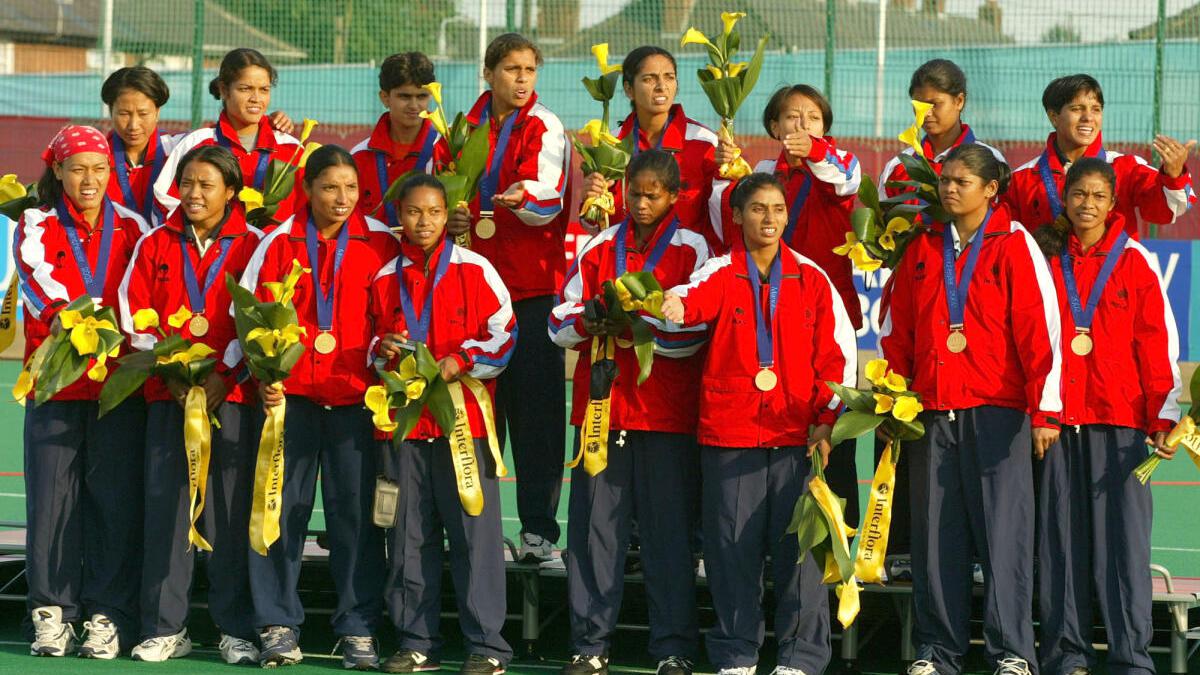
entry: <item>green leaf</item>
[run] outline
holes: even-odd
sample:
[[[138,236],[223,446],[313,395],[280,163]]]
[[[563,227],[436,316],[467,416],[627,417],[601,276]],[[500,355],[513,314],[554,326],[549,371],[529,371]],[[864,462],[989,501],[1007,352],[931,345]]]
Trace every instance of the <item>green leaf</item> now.
[[[450,395],[447,383],[438,376],[431,381],[426,393],[426,405],[442,432],[448,437],[452,434],[456,419],[456,413],[453,401]]]
[[[50,399],[57,393],[75,383],[87,370],[90,359],[78,354],[68,339],[64,339],[44,365],[42,374],[36,381],[35,401],[39,405]],[[64,331],[61,335],[66,336],[68,332]]]
[[[119,366],[111,371],[100,393],[99,400],[99,418],[104,416],[141,387],[149,376],[156,359],[155,354],[151,351],[140,351],[128,355],[118,360]]]
[[[179,334],[173,334],[156,342],[150,353],[157,357],[168,357],[173,353],[187,348],[188,344],[186,340]]]
[[[26,195],[6,201],[0,205],[0,214],[2,214],[11,220],[15,221],[19,221],[25,210],[36,207],[38,200],[36,183],[32,183],[25,186],[26,191]]]
[[[879,192],[874,180],[867,176],[863,176],[858,193],[859,201],[866,207],[874,211],[879,211],[880,207],[879,200]]]
[[[302,342],[296,342],[286,348],[283,352],[278,355],[277,368],[281,372],[279,377],[275,381],[282,380],[287,372],[288,374],[304,353],[306,349]]]
[[[1193,408],[1200,408],[1200,368],[1192,372],[1193,373],[1189,383],[1189,389]]]
[[[910,441],[917,440],[923,437],[925,431],[923,423],[915,419],[909,422],[905,422],[889,416],[884,425],[885,429],[892,438],[902,441]]]
[[[901,162],[904,166],[909,176],[913,181],[934,185],[938,183],[938,175],[923,156],[920,157],[912,154],[904,153],[900,153],[898,156]]]
[[[654,346],[652,329],[644,319],[634,316],[630,325],[633,336],[634,350],[639,367],[637,385],[642,385],[651,374],[653,364]]]
[[[701,86],[713,107],[714,112],[723,119],[732,119],[735,108],[734,103],[737,94],[731,89],[738,86],[737,81],[731,77],[721,79],[711,79],[707,81],[701,81]]]
[[[438,362],[432,354],[426,344],[421,342],[415,342],[416,351],[415,352],[416,370],[418,374],[424,378],[430,383],[440,380],[440,369],[438,366]]]
[[[582,80],[583,85],[593,99],[599,102],[603,102],[607,100],[604,95],[602,87],[602,83],[599,79],[595,79],[584,77]]]
[[[855,236],[861,241],[872,241],[871,235],[876,225],[876,213],[873,209],[867,208],[858,208],[851,212],[851,223]]]
[[[394,433],[402,440],[409,436],[418,423],[424,406],[413,404],[394,409],[395,420],[398,426]]]
[[[71,301],[63,311],[71,310],[81,312],[83,316],[90,316],[94,314],[95,310],[95,305],[91,297],[86,294],[84,294]]]
[[[831,443],[835,446],[848,439],[859,437],[873,431],[884,421],[884,417],[870,413],[866,413],[855,410],[851,410],[842,414],[835,423],[832,434]]]
[[[393,202],[396,200],[400,188],[407,179],[419,172],[412,170],[402,174],[390,183],[377,206],[371,213],[376,213],[385,208],[386,204]]]
[[[489,125],[480,125],[472,131],[464,145],[461,153],[456,161],[456,174],[466,176],[471,186],[468,199],[472,198],[474,193],[478,186],[478,182],[486,166],[489,148]]]
[[[770,38],[770,34],[766,33],[760,38],[753,57],[745,71],[739,75],[741,82],[740,90],[733,106],[734,114],[752,91],[758,79],[764,60],[765,47]],[[730,119],[735,115],[731,114]]]
[[[886,205],[901,204],[913,200],[921,198],[920,192],[914,191],[906,191],[901,193],[882,199],[881,204]]]
[[[852,410],[874,414],[874,410],[876,405],[872,392],[859,390],[854,388],[847,387],[838,383],[826,380],[826,384],[834,394],[838,396],[844,402],[846,406]]]
[[[725,39],[724,52],[727,59],[732,60],[734,54],[736,53],[740,46],[740,30],[734,29]]]

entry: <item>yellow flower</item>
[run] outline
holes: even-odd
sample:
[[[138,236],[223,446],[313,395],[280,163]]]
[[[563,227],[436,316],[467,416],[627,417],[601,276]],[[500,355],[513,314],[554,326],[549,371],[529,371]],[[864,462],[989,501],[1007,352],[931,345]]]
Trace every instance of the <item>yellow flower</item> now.
[[[267,328],[257,327],[249,331],[246,336],[246,340],[258,344],[266,357],[274,357],[276,354],[276,347],[278,340],[278,332]]]
[[[263,207],[264,202],[264,198],[261,192],[251,187],[247,186],[242,188],[238,195],[239,200],[243,202],[246,211],[250,212]]]
[[[295,288],[302,274],[310,272],[310,269],[301,267],[300,263],[294,259],[291,269],[286,277],[280,282],[263,282],[264,287],[266,287],[276,302],[286,304],[290,302],[294,296]]]
[[[681,38],[680,47],[690,44],[701,44],[706,46],[715,48],[715,45],[709,40],[705,34],[691,26]]]
[[[432,112],[424,111],[419,112],[419,117],[429,120],[435,129],[444,138],[448,138],[450,134],[447,122],[440,106]]]
[[[919,133],[925,119],[928,113],[932,108],[932,104],[916,101],[911,101],[914,111],[914,124],[899,135],[898,139],[911,147],[916,153],[918,157],[924,156],[924,152],[920,142]]]
[[[1175,447],[1185,438],[1192,435],[1196,432],[1196,425],[1193,419],[1189,416],[1183,417],[1180,421],[1169,433],[1164,443],[1169,447]]]
[[[192,318],[193,314],[185,305],[181,305],[176,312],[168,316],[167,321],[168,325],[173,328],[178,329],[188,322]]]
[[[82,321],[82,315],[80,311],[76,310],[62,310],[59,315],[60,324],[63,329],[70,329]]]
[[[911,220],[898,216],[891,219],[887,224],[885,231],[893,233],[902,233],[911,230],[913,226]]]
[[[723,70],[714,66],[710,64],[705,66],[709,73],[711,73],[714,79],[715,80],[719,80],[724,78],[724,74]]]
[[[895,399],[889,395],[876,393],[873,395],[876,402],[875,413],[878,414],[884,414],[892,410],[895,403]]]
[[[723,25],[723,34],[727,36],[730,35],[734,27],[738,21],[747,15],[743,12],[722,12],[721,17]]]
[[[385,432],[394,432],[399,425],[391,419],[388,393],[383,386],[377,385],[368,388],[364,397],[365,406],[372,412],[372,421],[376,428]]]
[[[429,91],[433,99],[438,106],[441,106],[443,101],[442,96],[442,87],[441,83],[434,81],[422,86],[425,89]]]
[[[662,317],[662,304],[664,300],[664,294],[660,291],[656,290],[648,293],[642,302],[643,308],[647,313],[657,317]]]
[[[890,370],[884,379],[884,386],[888,389],[895,392],[902,393],[907,391],[907,380],[902,376]]]
[[[625,311],[632,311],[634,299],[631,293],[620,279],[615,279],[613,283],[616,294],[619,301]]]
[[[408,381],[405,386],[405,397],[411,401],[419,399],[424,392],[427,384],[426,380],[421,377],[417,377]]]
[[[306,166],[307,162],[312,154],[314,152],[322,146],[316,142],[310,142],[305,145],[303,153],[300,158],[298,166],[302,168]]]
[[[106,365],[107,355],[102,353],[97,358],[95,363],[86,373],[88,378],[95,382],[102,382],[107,378],[108,372]]]
[[[880,247],[886,250],[894,251],[896,247],[895,237],[891,231],[886,231],[880,235],[877,241]]]
[[[729,77],[736,77],[740,73],[747,68],[749,64],[745,62],[739,62],[737,63],[733,63],[728,65],[729,71]]]
[[[214,349],[202,343],[196,343],[191,345],[186,350],[178,350],[174,352],[168,357],[161,357],[157,360],[159,364],[174,363],[179,363],[186,364],[206,358],[214,353]]]
[[[97,353],[99,346],[99,330],[105,330],[116,331],[115,327],[109,320],[99,320],[92,316],[88,316],[74,323],[71,329],[70,339],[71,343],[79,355],[85,356]]]
[[[621,64],[609,65],[608,61],[609,51],[609,47],[608,43],[601,43],[591,46],[591,53],[595,56],[600,71],[602,75],[607,75],[613,72],[619,72],[622,68]]]
[[[133,319],[135,330],[139,331],[143,331],[149,328],[158,328],[160,324],[160,320],[156,311],[152,308],[145,308],[139,310],[134,314]]]
[[[857,243],[850,249],[849,256],[855,266],[862,271],[874,271],[879,269],[882,265],[882,261],[871,257],[862,243]]]
[[[873,384],[877,386],[884,386],[884,382],[888,369],[888,363],[886,359],[873,359],[866,364],[865,369],[866,378]]]
[[[853,231],[845,233],[845,243],[832,249],[833,252],[839,255],[845,256],[849,255],[851,251],[860,242]]]
[[[31,372],[27,369],[23,369],[19,375],[17,381],[13,387],[12,394],[15,400],[23,405],[26,398],[33,388],[33,380]]]
[[[308,139],[312,132],[313,128],[319,124],[316,120],[304,119],[300,139],[300,143],[303,144],[307,143]]]
[[[397,373],[402,381],[407,381],[417,377],[416,364],[416,360],[414,355],[410,354],[400,361],[397,369]]]
[[[911,101],[914,109],[915,121],[917,127],[922,127],[925,119],[929,111],[933,108],[933,104],[919,101]]]
[[[27,194],[25,186],[19,182],[16,174],[7,174],[0,178],[0,203],[2,203],[23,197]]]
[[[923,409],[922,405],[914,396],[901,396],[896,401],[892,413],[895,418],[904,422],[911,422]]]
[[[613,136],[608,130],[604,128],[603,122],[599,119],[593,119],[586,123],[584,127],[579,130],[579,133],[584,134],[589,138],[593,147],[599,147],[601,143],[613,145],[620,145],[620,140]]]

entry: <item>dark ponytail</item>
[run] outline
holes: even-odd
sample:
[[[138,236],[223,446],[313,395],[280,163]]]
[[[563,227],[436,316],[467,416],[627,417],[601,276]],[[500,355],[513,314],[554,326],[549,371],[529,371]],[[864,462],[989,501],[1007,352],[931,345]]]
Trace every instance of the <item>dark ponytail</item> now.
[[[961,163],[974,175],[982,179],[985,183],[994,181],[998,183],[997,197],[1003,194],[1007,189],[1012,175],[1010,167],[1006,163],[995,156],[991,149],[978,143],[961,144],[953,149],[945,159],[943,166],[953,161],[957,161]]]
[[[62,197],[64,193],[61,180],[55,174],[52,166],[47,166],[37,183],[37,187],[38,205],[44,207],[55,208]]]

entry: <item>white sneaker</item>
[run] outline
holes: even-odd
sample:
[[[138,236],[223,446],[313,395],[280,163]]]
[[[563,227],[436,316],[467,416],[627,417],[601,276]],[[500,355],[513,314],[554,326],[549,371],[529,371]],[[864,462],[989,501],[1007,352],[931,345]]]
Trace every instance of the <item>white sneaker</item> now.
[[[909,675],[938,675],[938,671],[932,662],[927,660],[916,660],[911,664],[906,672]]]
[[[975,563],[972,569],[972,580],[975,585],[983,585],[985,582],[984,572],[981,564]],[[1000,661],[1002,662],[1009,659],[1007,659]]]
[[[707,576],[704,558],[698,558],[696,566],[696,578],[699,580],[706,580]]]
[[[777,666],[771,675],[806,675],[804,671],[800,669],[783,666]]]
[[[755,675],[757,667],[757,664],[749,666],[721,668],[718,672],[718,675]]]
[[[547,562],[553,559],[553,544],[539,535],[531,533],[522,533],[521,537],[522,543],[519,553],[520,562],[530,564]]]
[[[149,662],[163,662],[171,658],[179,658],[187,656],[192,651],[192,643],[187,633],[187,629],[183,628],[178,634],[152,637],[143,641],[132,649],[131,656],[133,660]]]
[[[30,646],[30,654],[34,656],[42,656],[61,657],[74,652],[76,648],[76,636],[73,628],[69,623],[63,624],[62,619],[62,608],[57,606],[36,607],[32,612],[32,620],[35,632],[35,640]]]
[[[1031,671],[1028,662],[1021,658],[1012,657],[1001,659],[997,662],[996,671],[994,671],[995,675],[1031,675]]]
[[[229,665],[250,664],[258,664],[260,651],[252,642],[222,633],[219,645],[219,651],[224,661]]]
[[[116,658],[120,652],[117,627],[107,616],[100,614],[94,614],[91,620],[83,624],[87,637],[78,650],[79,657],[108,660]]]

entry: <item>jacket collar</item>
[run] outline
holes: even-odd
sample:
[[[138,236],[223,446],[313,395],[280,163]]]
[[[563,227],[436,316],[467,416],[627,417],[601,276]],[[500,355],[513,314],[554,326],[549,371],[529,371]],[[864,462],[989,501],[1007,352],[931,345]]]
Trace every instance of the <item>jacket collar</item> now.
[[[1112,249],[1120,235],[1124,230],[1124,217],[1114,209],[1110,212],[1105,224],[1106,230],[1099,242],[1087,251],[1083,250],[1081,243],[1072,229],[1068,234],[1067,249],[1070,255],[1074,257],[1085,257],[1104,256]]]
[[[389,157],[395,157],[397,145],[390,136],[390,114],[386,112],[381,115],[374,128],[368,141],[368,148],[373,151],[385,153]],[[407,146],[410,155],[418,155],[429,133],[437,133],[433,129],[432,124],[429,119],[424,119],[420,129],[412,144]]]
[[[667,125],[663,131],[661,149],[678,152],[683,149],[686,138],[687,126],[689,121],[681,105],[677,103],[671,106]],[[618,138],[623,139],[629,136],[632,132],[637,119],[635,111],[626,118],[618,132]],[[648,149],[652,147],[646,135],[645,130],[638,128],[638,137],[634,139],[640,149]]]
[[[236,130],[233,126],[226,112],[223,109],[219,116],[216,129],[228,140],[230,145],[229,149],[237,156],[245,155],[246,151],[242,146]],[[263,114],[258,124],[258,131],[254,150],[268,150],[273,152],[277,146],[274,133],[267,116]]]
[[[489,90],[482,93],[466,116],[467,121],[473,125],[478,126],[483,119],[492,120],[490,106],[493,93]],[[534,91],[526,105],[511,114],[518,115],[514,122],[514,128],[518,128],[523,125],[533,107],[538,101],[538,94]]]
[[[1045,154],[1047,157],[1051,171],[1057,174],[1065,173],[1063,161],[1063,157],[1057,147],[1057,132],[1051,132],[1047,138]],[[1102,135],[1098,133],[1096,139],[1085,149],[1084,156],[1089,157],[1098,157],[1103,150]]]

